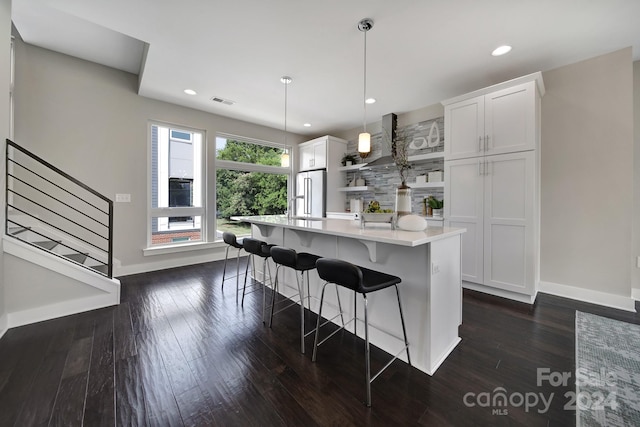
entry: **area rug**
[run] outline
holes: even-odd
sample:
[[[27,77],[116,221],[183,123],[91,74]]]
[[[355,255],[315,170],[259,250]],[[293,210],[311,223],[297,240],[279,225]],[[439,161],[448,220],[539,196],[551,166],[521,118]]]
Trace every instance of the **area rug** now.
[[[640,326],[587,313],[576,311],[576,393],[573,397],[576,410],[576,423],[578,427],[593,426],[640,426]]]

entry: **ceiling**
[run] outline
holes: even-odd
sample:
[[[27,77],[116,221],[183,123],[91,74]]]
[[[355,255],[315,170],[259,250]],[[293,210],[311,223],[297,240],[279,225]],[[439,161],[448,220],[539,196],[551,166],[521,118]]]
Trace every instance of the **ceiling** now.
[[[359,127],[363,122],[363,69],[364,35],[356,27],[361,18],[373,18],[374,26],[367,34],[367,95],[378,100],[366,110],[369,123],[390,112],[399,114],[429,106],[447,98],[536,71],[545,71],[632,45],[634,61],[640,59],[640,0],[585,1],[581,0],[393,0],[324,0],[320,1],[266,0],[13,0],[13,23],[25,42],[141,75],[139,95],[276,128],[284,126],[284,87],[279,78],[285,74],[294,78],[288,89],[287,130],[304,135],[322,135]],[[503,43],[514,47],[510,54],[492,58],[490,52]],[[213,102],[212,97],[235,101],[233,105]],[[186,88],[197,91],[195,97],[183,93]]]

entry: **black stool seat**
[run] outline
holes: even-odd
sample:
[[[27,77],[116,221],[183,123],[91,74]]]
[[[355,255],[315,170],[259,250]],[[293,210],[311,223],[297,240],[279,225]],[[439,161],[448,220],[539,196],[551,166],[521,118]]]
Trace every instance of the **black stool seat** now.
[[[249,237],[245,237],[243,240],[243,249],[250,254],[249,258],[253,255],[263,258],[263,320],[264,318],[264,313],[266,302],[266,276],[267,268],[269,268],[269,280],[273,286],[269,265],[268,267],[267,259],[271,257],[271,248],[276,245],[266,243],[261,240]],[[245,278],[241,306],[243,304],[246,291],[248,272],[249,264],[249,260],[248,258],[245,270]]]
[[[326,281],[337,284],[363,294],[379,290],[401,283],[401,279],[396,276],[354,265],[348,262],[336,259],[323,258],[318,260],[316,264],[319,276]]]
[[[243,239],[243,248],[251,254],[266,258],[271,257],[271,247],[276,246],[257,239],[247,237]]]
[[[397,358],[399,354],[406,351],[407,361],[411,365],[408,341],[398,286],[401,281],[399,277],[382,272],[360,267],[345,261],[337,259],[321,258],[316,263],[317,270],[320,278],[326,281],[322,289],[320,304],[317,320],[312,361],[316,362],[317,348],[337,332],[345,328],[344,318],[342,322],[343,326],[319,342],[320,327],[332,320],[330,319],[321,324],[325,287],[330,283],[349,289],[363,296],[365,347],[366,381],[366,405],[371,407],[371,383]],[[394,286],[395,287],[402,329],[403,337],[395,337],[405,343],[402,350],[398,353],[375,375],[371,377],[368,311],[368,301],[367,294]],[[348,323],[354,320],[354,335],[356,332],[356,324],[357,320],[356,309],[356,300],[354,296],[354,316]],[[338,293],[339,316],[343,314]]]
[[[298,271],[307,271],[316,268],[316,261],[322,257],[316,255],[304,252],[297,252],[291,249],[280,246],[275,246],[271,248],[271,255],[274,261],[275,262]]]
[[[301,352],[305,353],[305,345],[304,341],[306,336],[312,334],[313,330],[305,334],[304,279],[304,273],[307,272],[307,300],[310,311],[309,271],[316,268],[316,263],[321,257],[316,255],[304,252],[296,252],[295,250],[281,246],[275,246],[271,248],[271,256],[276,265],[276,275],[273,296],[272,294],[271,310],[269,324],[271,328],[276,302],[276,297],[278,290],[278,271],[281,266],[292,268],[294,270],[300,272],[300,278],[296,274],[296,281],[298,289],[298,294],[293,296],[299,296],[301,323],[300,338],[301,336]],[[278,303],[289,303],[284,307],[279,309],[277,313],[297,303],[286,300]]]
[[[237,239],[236,235],[230,232],[223,232],[223,240],[226,244],[231,246],[237,249],[243,249],[243,238]]]

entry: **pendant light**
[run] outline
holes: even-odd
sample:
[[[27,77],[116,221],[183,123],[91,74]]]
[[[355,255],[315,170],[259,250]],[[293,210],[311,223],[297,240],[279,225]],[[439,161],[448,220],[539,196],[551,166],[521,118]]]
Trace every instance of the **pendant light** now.
[[[287,89],[288,85],[292,82],[292,78],[288,76],[284,76],[279,79],[284,85],[285,90],[284,117],[284,149],[281,155],[281,167],[290,167],[290,158],[289,154],[287,150]]]
[[[364,71],[363,88],[364,86],[363,95],[363,106],[364,110],[363,119],[363,132],[359,134],[358,141],[358,152],[362,158],[367,157],[371,150],[371,135],[366,130],[366,101],[367,97],[366,74],[366,37],[367,33],[373,26],[373,20],[366,18],[360,21],[358,25],[359,30],[364,33]]]

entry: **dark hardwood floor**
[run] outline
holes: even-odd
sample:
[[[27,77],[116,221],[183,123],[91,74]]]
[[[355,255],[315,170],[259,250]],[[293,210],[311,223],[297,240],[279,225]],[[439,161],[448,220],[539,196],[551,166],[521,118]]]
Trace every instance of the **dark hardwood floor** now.
[[[312,335],[308,339],[307,355],[299,354],[299,310],[293,307],[274,318],[273,330],[261,323],[261,291],[248,296],[243,308],[235,302],[233,279],[228,282],[223,293],[220,288],[221,261],[121,278],[123,302],[118,306],[11,329],[0,341],[0,426],[108,426],[148,426],[395,425],[492,425],[565,426],[575,425],[575,411],[563,409],[574,386],[552,387],[547,380],[537,385],[538,368],[548,368],[550,372],[574,372],[574,321],[576,309],[639,324],[638,315],[541,294],[533,307],[469,291],[464,294],[463,324],[460,330],[462,341],[432,378],[401,362],[395,362],[372,385],[373,408],[365,407],[363,341],[342,331],[320,349],[317,363],[311,363]],[[375,348],[371,355],[373,370],[385,364],[388,356]],[[503,407],[492,403],[501,386],[510,401]],[[552,400],[548,411],[540,400],[535,406],[533,396]],[[518,396],[531,402],[529,409]]]

